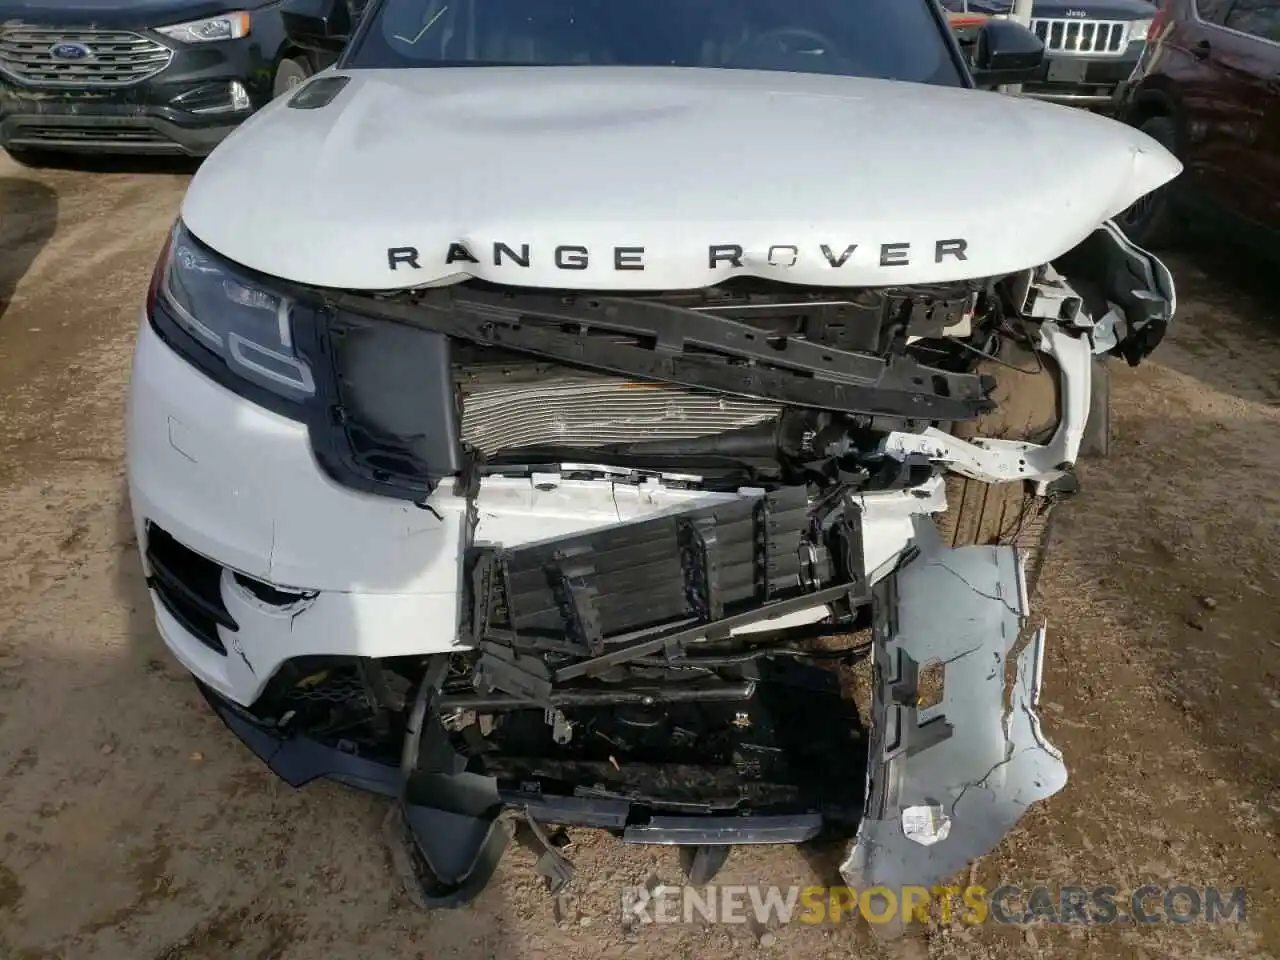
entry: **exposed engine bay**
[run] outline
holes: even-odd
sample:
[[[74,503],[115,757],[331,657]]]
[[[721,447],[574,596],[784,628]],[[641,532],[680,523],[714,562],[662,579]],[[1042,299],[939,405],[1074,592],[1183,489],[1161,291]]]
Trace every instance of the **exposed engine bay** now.
[[[844,871],[861,884],[936,882],[992,846],[1030,803],[1061,788],[1066,770],[1033,721],[1044,633],[1025,633],[1028,584],[1012,538],[943,545],[931,519],[947,509],[946,473],[1043,495],[1066,487],[1089,426],[1094,362],[1113,354],[1136,364],[1159,343],[1176,305],[1166,269],[1107,224],[1059,262],[1014,275],[934,286],[855,290],[796,288],[754,282],[690,292],[625,295],[516,290],[474,283],[384,296],[295,290],[326,321],[298,341],[328,392],[325,416],[309,425],[319,463],[343,484],[410,501],[426,511],[464,510],[469,522],[456,642],[432,655],[375,660],[356,656],[295,658],[273,677],[259,701],[247,708],[210,696],[222,716],[291,782],[323,774],[397,795],[411,887],[427,905],[464,903],[484,885],[513,832],[505,811],[516,811],[541,845],[539,868],[558,891],[573,873],[543,825],[574,824],[608,828],[627,840],[721,850],[738,843],[799,842],[830,833],[858,836]],[[609,499],[618,519],[574,532],[492,537],[499,505],[520,486],[536,496]],[[996,382],[1049,375],[1055,396],[1045,430],[995,435],[958,428],[998,413]],[[845,667],[874,659],[870,717],[858,717]],[[945,665],[941,697],[924,703],[924,673]]]
[[[312,426],[324,465],[385,494],[420,500],[442,479],[582,462],[657,474],[692,473],[704,489],[734,489],[741,484],[844,484],[853,489],[901,488],[903,451],[929,452],[934,461],[957,461],[984,480],[1019,479],[990,444],[985,454],[943,439],[954,425],[993,411],[994,370],[1018,377],[1019,368],[1000,359],[1007,343],[1053,356],[1058,366],[1109,353],[1137,362],[1157,344],[1172,308],[1146,255],[1107,224],[1055,265],[1008,276],[925,287],[828,291],[747,281],[701,291],[623,296],[503,288],[474,283],[383,298],[357,294],[326,298],[327,342],[311,347],[333,370],[334,423]],[[444,411],[441,429],[424,433],[417,424]],[[1052,467],[1073,462],[1074,452],[1063,449]],[[423,370],[431,371],[432,391],[422,389]]]
[[[988,340],[999,325],[1000,297],[993,284],[960,283],[943,287],[880,291],[815,291],[752,283],[675,295],[608,297],[579,293],[519,292],[477,285],[424,293],[416,302],[338,304],[336,361],[353,450],[376,447],[377,467],[392,466],[392,451],[404,456],[405,466],[384,472],[415,478],[454,471],[462,454],[495,466],[555,463],[570,458],[668,472],[696,468],[702,480],[718,486],[751,479],[796,483],[819,465],[860,453],[854,434],[923,422],[968,420],[987,407],[989,385],[967,372],[975,355],[973,320],[979,310]],[[398,363],[418,370],[425,361],[444,372],[437,350],[447,350],[461,443],[456,451],[427,447],[423,437],[395,436],[388,428],[404,409],[388,384]],[[387,338],[385,325],[370,317],[438,320],[439,339]],[[470,340],[458,335],[479,327],[483,336]],[[578,354],[581,366],[563,363]]]

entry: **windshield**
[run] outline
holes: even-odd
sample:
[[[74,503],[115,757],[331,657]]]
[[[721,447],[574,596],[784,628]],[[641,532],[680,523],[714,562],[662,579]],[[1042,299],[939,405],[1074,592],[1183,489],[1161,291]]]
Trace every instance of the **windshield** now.
[[[695,67],[788,71],[893,79],[957,86],[964,82],[927,0],[384,0],[371,6],[371,19],[348,52],[346,67],[513,66],[599,65]]]

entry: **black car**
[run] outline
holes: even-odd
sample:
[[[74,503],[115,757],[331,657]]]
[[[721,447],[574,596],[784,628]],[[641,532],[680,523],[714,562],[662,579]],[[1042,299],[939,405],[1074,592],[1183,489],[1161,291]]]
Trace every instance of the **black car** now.
[[[226,0],[10,0],[0,0],[0,146],[19,158],[31,151],[135,153],[204,156],[257,108],[326,65],[323,54],[301,50],[287,41],[278,1],[246,0],[230,9]]]
[[[1113,103],[1117,89],[1129,76],[1142,55],[1157,7],[1146,0],[1037,0],[1032,8],[1031,27],[1045,44],[1045,61],[1037,78],[1022,85],[1024,95],[1079,106],[1108,107]],[[969,33],[988,18],[1008,16],[1012,9],[1011,0],[941,0],[963,45]]]

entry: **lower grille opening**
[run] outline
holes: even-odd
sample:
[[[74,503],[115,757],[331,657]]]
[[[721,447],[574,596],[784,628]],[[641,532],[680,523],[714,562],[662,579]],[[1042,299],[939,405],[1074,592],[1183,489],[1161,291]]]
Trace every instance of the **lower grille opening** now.
[[[16,138],[27,144],[46,143],[52,145],[83,142],[88,143],[152,144],[169,142],[162,134],[148,127],[120,127],[93,125],[78,126],[66,125],[23,124],[16,131]]]
[[[238,631],[238,625],[228,612],[221,598],[221,566],[186,547],[161,528],[149,523],[146,532],[146,557],[151,573],[148,584],[164,607],[182,627],[215,652],[226,656],[226,649],[218,633],[219,626],[232,631]]]

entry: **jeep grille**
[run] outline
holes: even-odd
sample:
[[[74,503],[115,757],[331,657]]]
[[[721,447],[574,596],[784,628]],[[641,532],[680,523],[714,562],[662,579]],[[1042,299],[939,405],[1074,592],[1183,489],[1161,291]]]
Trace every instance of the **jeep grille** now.
[[[1123,21],[1085,20],[1065,19],[1032,19],[1031,27],[1044,43],[1046,52],[1088,55],[1118,55],[1124,53],[1129,43],[1130,23]]]

